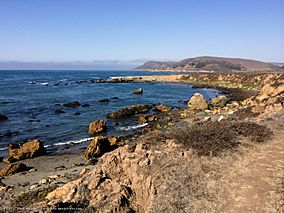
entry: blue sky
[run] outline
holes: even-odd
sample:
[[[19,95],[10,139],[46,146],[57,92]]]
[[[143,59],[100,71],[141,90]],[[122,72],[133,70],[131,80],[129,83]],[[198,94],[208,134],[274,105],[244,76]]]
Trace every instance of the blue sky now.
[[[205,55],[250,58],[259,60],[284,62],[284,0],[237,0],[233,1],[227,0],[0,0],[0,61],[53,61],[57,62],[80,61],[100,61],[117,60],[121,63],[127,63],[134,60],[142,61],[150,59],[161,60],[179,60],[184,58]]]

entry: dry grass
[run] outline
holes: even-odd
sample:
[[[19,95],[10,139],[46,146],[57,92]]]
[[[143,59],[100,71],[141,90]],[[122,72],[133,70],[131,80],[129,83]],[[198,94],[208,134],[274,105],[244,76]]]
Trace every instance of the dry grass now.
[[[261,143],[265,141],[271,137],[272,133],[269,129],[263,126],[259,125],[255,123],[245,122],[235,122],[224,121],[220,122],[203,123],[176,129],[172,133],[173,138],[179,143],[185,147],[190,148],[200,156],[204,155],[207,156],[216,156],[223,152],[227,150],[232,151],[236,151],[239,145],[241,137],[249,138],[253,142]]]

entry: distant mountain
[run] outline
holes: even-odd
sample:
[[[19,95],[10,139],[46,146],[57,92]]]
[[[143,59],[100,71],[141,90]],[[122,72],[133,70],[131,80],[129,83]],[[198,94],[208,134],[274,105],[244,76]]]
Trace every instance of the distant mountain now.
[[[164,70],[183,71],[201,70],[212,71],[226,72],[231,71],[264,71],[283,70],[282,68],[273,64],[254,60],[235,58],[212,57],[208,56],[201,57],[189,58],[176,62],[167,62],[151,61],[147,62],[141,66],[140,66],[135,69],[142,70],[153,70],[160,71]]]

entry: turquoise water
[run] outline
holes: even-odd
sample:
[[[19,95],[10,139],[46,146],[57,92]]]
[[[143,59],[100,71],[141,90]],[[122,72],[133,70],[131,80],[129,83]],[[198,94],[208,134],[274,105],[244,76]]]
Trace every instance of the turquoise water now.
[[[106,114],[124,107],[134,104],[154,104],[161,103],[176,107],[187,107],[184,101],[188,99],[196,92],[202,93],[208,98],[218,95],[218,91],[211,89],[192,89],[190,85],[180,84],[148,83],[119,83],[115,84],[107,83],[94,83],[95,80],[118,76],[141,75],[156,75],[158,73],[129,71],[0,71],[0,112],[8,116],[8,120],[0,123],[0,135],[4,132],[9,130],[13,132],[12,137],[0,137],[0,150],[5,151],[6,144],[22,139],[40,138],[45,145],[51,150],[55,149],[60,145],[67,143],[71,141],[80,142],[89,137],[87,133],[88,124],[93,120],[100,119],[106,119]],[[128,132],[121,131],[121,127],[134,126],[138,124],[136,120],[131,119],[127,119],[122,121],[117,121],[107,120],[108,134],[124,134]],[[82,104],[89,104],[89,107],[67,108],[62,105],[71,101],[78,101]],[[140,87],[144,89],[143,95],[134,95],[133,91]],[[97,101],[104,98],[112,98],[117,97],[119,99],[113,99],[107,103],[101,103]],[[61,109],[66,112],[58,115],[53,111],[56,109]]]

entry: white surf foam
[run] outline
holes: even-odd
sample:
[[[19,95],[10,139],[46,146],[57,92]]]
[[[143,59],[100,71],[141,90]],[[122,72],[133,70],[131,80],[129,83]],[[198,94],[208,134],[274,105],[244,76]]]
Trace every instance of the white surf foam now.
[[[145,124],[141,124],[132,126],[120,127],[119,130],[128,131],[133,130],[144,127],[148,125],[148,123],[143,123]]]
[[[70,141],[62,142],[55,143],[51,145],[46,145],[44,146],[45,148],[53,146],[62,146],[70,144],[78,144],[86,142],[91,140],[95,138],[93,137],[89,137],[91,138],[83,138],[78,140],[74,140]]]

